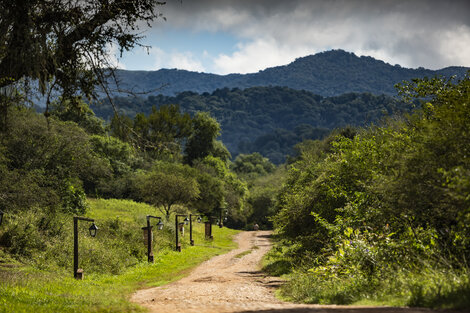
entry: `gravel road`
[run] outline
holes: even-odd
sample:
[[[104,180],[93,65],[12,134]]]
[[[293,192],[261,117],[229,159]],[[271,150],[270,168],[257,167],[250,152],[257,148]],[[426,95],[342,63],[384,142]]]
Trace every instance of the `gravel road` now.
[[[357,313],[361,312],[370,313],[423,313],[444,312],[425,309],[377,307],[341,306],[309,305],[295,304],[279,301],[274,295],[275,290],[281,282],[279,278],[267,276],[260,271],[260,262],[262,257],[271,248],[270,231],[258,231],[256,232],[241,232],[234,238],[239,245],[238,249],[233,250],[226,254],[215,257],[205,262],[196,268],[186,277],[173,283],[159,287],[141,290],[135,293],[131,300],[149,309],[151,313],[162,312],[166,313],[185,312],[191,313],[236,312],[269,312],[302,313],[306,312]]]

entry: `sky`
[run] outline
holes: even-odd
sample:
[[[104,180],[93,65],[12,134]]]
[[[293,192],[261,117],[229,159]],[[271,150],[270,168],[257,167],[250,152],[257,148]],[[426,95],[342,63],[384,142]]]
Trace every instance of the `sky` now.
[[[393,65],[398,64],[404,67],[438,69],[449,66],[470,66],[470,0],[253,0],[167,0],[166,4],[158,8],[165,18],[156,19],[150,28],[143,25],[140,30],[145,37],[141,42],[150,49],[136,48],[120,57],[114,53],[118,49],[111,47],[114,62],[121,68],[131,70],[157,70],[163,68],[173,68],[217,74],[242,73],[254,73],[269,67],[289,64],[297,58],[333,49],[342,49],[360,56],[371,56]]]

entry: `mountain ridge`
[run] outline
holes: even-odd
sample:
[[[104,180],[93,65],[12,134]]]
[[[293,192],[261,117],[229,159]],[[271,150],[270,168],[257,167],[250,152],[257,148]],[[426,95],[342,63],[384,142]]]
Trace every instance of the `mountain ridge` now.
[[[312,55],[298,58],[289,64],[268,68],[255,73],[223,75],[175,69],[162,69],[154,71],[139,71],[117,70],[116,75],[122,89],[129,90],[139,93],[146,92],[150,95],[162,94],[168,96],[176,96],[179,92],[190,91],[199,93],[212,92],[217,89],[226,88],[247,88],[261,86],[283,86],[298,90],[306,90],[322,96],[335,96],[350,92],[396,95],[394,84],[415,78],[432,77],[441,75],[448,77],[454,75],[461,78],[470,68],[458,66],[451,66],[436,70],[425,69],[421,67],[416,69],[402,67],[398,65],[393,65],[369,56],[358,56],[353,53],[342,50],[330,50]]]

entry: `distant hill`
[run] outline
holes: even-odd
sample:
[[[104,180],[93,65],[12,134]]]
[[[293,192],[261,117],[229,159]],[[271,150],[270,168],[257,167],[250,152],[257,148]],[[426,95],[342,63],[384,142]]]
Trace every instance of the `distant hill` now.
[[[200,93],[209,92],[226,87],[231,88],[246,88],[260,86],[284,86],[298,90],[306,90],[322,96],[334,96],[352,92],[393,95],[397,92],[393,89],[396,83],[414,78],[433,77],[437,75],[450,76],[455,75],[462,77],[470,68],[460,67],[449,67],[439,70],[431,70],[422,68],[414,69],[404,68],[398,65],[394,66],[371,57],[359,57],[354,54],[341,50],[332,50],[296,59],[296,60],[288,65],[269,68],[257,73],[220,75],[194,72],[174,69],[163,69],[156,71],[136,71],[118,70],[117,75],[121,88],[135,92],[150,91],[152,95],[160,94],[174,96],[180,92],[189,91]]]
[[[198,111],[207,111],[221,123],[222,133],[222,140],[234,157],[240,153],[259,152],[276,163],[282,163],[287,155],[291,153],[294,145],[306,139],[320,139],[332,129],[348,125],[359,126],[377,121],[383,116],[411,110],[411,106],[400,102],[390,96],[382,95],[377,96],[369,93],[350,93],[332,97],[324,97],[305,90],[301,91],[283,87],[251,87],[243,90],[238,88],[228,88],[218,89],[211,93],[183,92],[174,97],[160,95],[144,98],[122,97],[115,98],[114,102],[119,109],[121,113],[132,117],[141,112],[148,114],[153,106],[158,107],[167,104],[178,104],[181,110],[193,114]],[[100,106],[91,106],[95,113],[99,116],[109,120],[114,114],[112,106],[105,100]]]

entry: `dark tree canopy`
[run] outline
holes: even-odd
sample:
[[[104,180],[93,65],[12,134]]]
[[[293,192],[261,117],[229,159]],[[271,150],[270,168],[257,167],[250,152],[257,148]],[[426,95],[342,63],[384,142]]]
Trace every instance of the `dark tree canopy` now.
[[[149,23],[161,15],[155,8],[163,3],[152,0],[14,0],[0,0],[0,87],[5,98],[9,86],[33,81],[32,85],[38,84],[40,93],[44,95],[55,88],[67,98],[72,98],[80,93],[89,97],[93,95],[96,85],[105,81],[103,76],[105,72],[110,75],[111,71],[101,71],[102,68],[110,68],[109,55],[111,44],[119,47],[121,53],[138,45],[141,38],[138,28],[138,23],[143,21]],[[1,99],[2,113],[6,113],[7,101]]]

